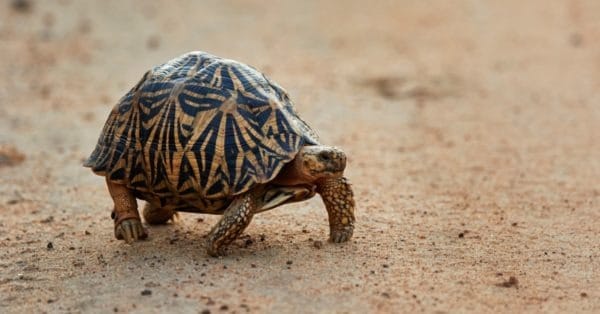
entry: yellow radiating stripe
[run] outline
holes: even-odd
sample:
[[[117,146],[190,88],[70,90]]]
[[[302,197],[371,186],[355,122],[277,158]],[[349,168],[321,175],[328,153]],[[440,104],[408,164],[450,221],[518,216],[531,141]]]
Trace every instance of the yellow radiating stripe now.
[[[245,120],[239,113],[235,115],[235,120],[241,133],[241,136],[245,142],[249,145],[249,149],[244,152],[244,156],[253,166],[256,170],[256,176],[261,179],[265,177],[265,173],[263,171],[263,167],[260,166],[258,160],[254,154],[252,153],[252,149],[259,145],[255,141],[250,135],[253,135],[254,137],[259,139],[264,138],[264,134],[258,133],[255,129],[250,126],[248,121]],[[238,169],[241,169],[241,162],[243,162],[243,158],[238,158],[238,161],[240,161],[240,165]],[[237,142],[239,147],[241,147],[239,139]]]
[[[235,130],[235,126],[241,130],[238,120],[243,120],[240,114],[236,112],[236,114],[233,114],[232,117],[235,124],[233,133],[234,137],[234,141],[238,149],[238,151],[235,162],[235,175],[236,173],[235,181],[232,186],[232,188],[235,188],[241,180],[242,172],[242,166],[244,158],[250,152],[242,150],[241,142],[238,136],[238,134]]]
[[[219,67],[216,67],[214,74],[213,72],[213,77],[210,83],[213,86],[221,86],[220,82],[221,83],[222,82],[221,78],[221,74],[222,66],[217,66]]]
[[[207,157],[205,153],[206,149],[206,147],[209,143],[210,142],[205,140],[201,145],[200,148],[202,163],[203,168],[206,167],[207,162],[206,159]],[[209,187],[208,181],[207,184],[203,187],[202,192],[206,195],[207,195],[208,185]],[[212,137],[212,132],[213,134],[214,130],[210,130],[207,134],[206,138],[209,139]],[[199,178],[201,174],[199,171],[198,176]],[[202,169],[203,173],[205,169]],[[209,179],[211,178],[206,178]]]
[[[217,175],[217,170],[218,166],[222,166],[225,173],[228,173],[227,165],[224,159],[225,135],[225,126],[226,114],[222,114],[218,132],[216,139],[215,146],[215,153],[211,164],[211,168],[209,174],[209,181],[207,185],[207,188],[211,187],[216,181],[220,179]],[[227,185],[224,185],[225,191],[224,189],[223,193],[228,193]]]
[[[183,92],[184,94],[194,98],[210,98],[218,100],[222,102],[224,102],[227,98],[219,94],[214,93],[200,94],[197,93],[188,89],[184,89]],[[210,85],[206,86],[199,84],[194,84],[190,86],[207,87],[214,88],[214,86],[210,86]],[[201,103],[191,102],[195,104],[201,105]]]
[[[241,91],[245,91],[245,87],[244,87],[242,82],[232,70],[231,67],[227,67],[227,70],[229,75],[232,80],[232,84],[233,84],[235,90]]]

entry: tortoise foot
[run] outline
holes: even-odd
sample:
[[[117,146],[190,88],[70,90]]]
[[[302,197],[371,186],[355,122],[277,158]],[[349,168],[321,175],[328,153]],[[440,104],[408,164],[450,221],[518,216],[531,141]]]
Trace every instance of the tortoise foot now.
[[[226,256],[227,254],[227,250],[226,246],[219,246],[209,243],[207,249],[207,254],[210,256],[215,257]]]
[[[352,236],[353,234],[353,226],[349,225],[341,229],[331,230],[330,235],[330,241],[334,243],[340,243],[348,241]]]
[[[137,207],[136,199],[131,190],[121,184],[114,183],[107,178],[107,185],[115,206],[111,216],[114,221],[115,228],[114,231],[115,237],[119,240],[124,240],[128,243],[131,243],[137,240],[147,238],[147,232],[142,225]]]
[[[139,218],[128,218],[130,219],[125,219],[115,226],[115,237],[119,240],[125,240],[129,244],[135,241],[148,238],[147,230],[143,227],[141,222]]]

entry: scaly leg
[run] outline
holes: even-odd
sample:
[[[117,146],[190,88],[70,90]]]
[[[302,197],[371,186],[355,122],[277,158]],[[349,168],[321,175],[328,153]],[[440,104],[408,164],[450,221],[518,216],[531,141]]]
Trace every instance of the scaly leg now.
[[[173,209],[169,208],[161,207],[156,206],[148,202],[147,202],[143,210],[143,216],[146,222],[150,224],[155,225],[166,224],[169,220],[173,218],[176,213]]]
[[[127,243],[131,243],[137,240],[147,238],[147,232],[141,223],[137,207],[136,199],[132,192],[124,185],[113,183],[107,179],[107,184],[109,191],[114,203],[114,210],[112,214],[115,224],[115,237],[120,240],[124,239]]]
[[[354,213],[355,203],[351,186],[346,178],[342,177],[340,178],[328,179],[318,184],[317,191],[322,197],[328,213],[330,228],[330,241],[337,243],[344,242],[350,239],[353,233],[355,218]]]
[[[226,246],[235,240],[244,230],[249,224],[255,211],[259,208],[257,199],[253,193],[247,193],[234,200],[224,212],[223,216],[219,222],[212,229],[207,240],[207,251],[209,255],[216,257],[220,255],[224,255]]]

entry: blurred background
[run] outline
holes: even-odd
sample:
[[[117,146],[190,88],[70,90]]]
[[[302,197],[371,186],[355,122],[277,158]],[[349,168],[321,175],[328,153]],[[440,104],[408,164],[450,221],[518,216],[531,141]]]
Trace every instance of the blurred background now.
[[[0,306],[11,312],[50,310],[83,311],[267,311],[293,312],[504,311],[599,311],[597,288],[600,284],[599,206],[600,196],[600,0],[532,1],[149,1],[1,0],[0,5],[0,215]],[[340,246],[325,243],[328,233],[325,210],[318,198],[258,215],[229,257],[219,260],[205,258],[202,239],[218,217],[184,215],[179,223],[150,230],[150,240],[130,247],[114,240],[109,215],[111,204],[102,179],[80,165],[93,148],[109,111],[148,69],[191,50],[201,50],[252,65],[286,88],[302,117],[319,133],[324,143],[342,147],[350,157],[347,174],[354,185],[357,202],[357,228],[353,242]],[[151,297],[139,293],[151,289]]]

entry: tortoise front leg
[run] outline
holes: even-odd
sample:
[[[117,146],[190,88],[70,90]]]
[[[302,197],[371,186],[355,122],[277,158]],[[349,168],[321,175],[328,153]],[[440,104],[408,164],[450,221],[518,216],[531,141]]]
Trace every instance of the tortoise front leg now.
[[[330,241],[337,243],[344,242],[350,239],[353,233],[355,218],[354,213],[355,203],[351,186],[346,178],[342,177],[324,180],[317,185],[317,191],[322,197],[328,213],[330,228]]]
[[[115,223],[115,237],[120,240],[124,239],[127,243],[131,243],[139,239],[143,239],[147,238],[147,232],[142,225],[137,207],[136,199],[130,189],[123,185],[114,183],[107,179],[107,186],[114,203],[114,211],[111,213]]]
[[[254,213],[258,207],[258,202],[253,193],[247,193],[234,200],[224,212],[223,216],[219,222],[212,229],[207,240],[207,253],[215,258],[220,255],[224,255],[226,246],[235,240],[244,230],[249,225]]]

